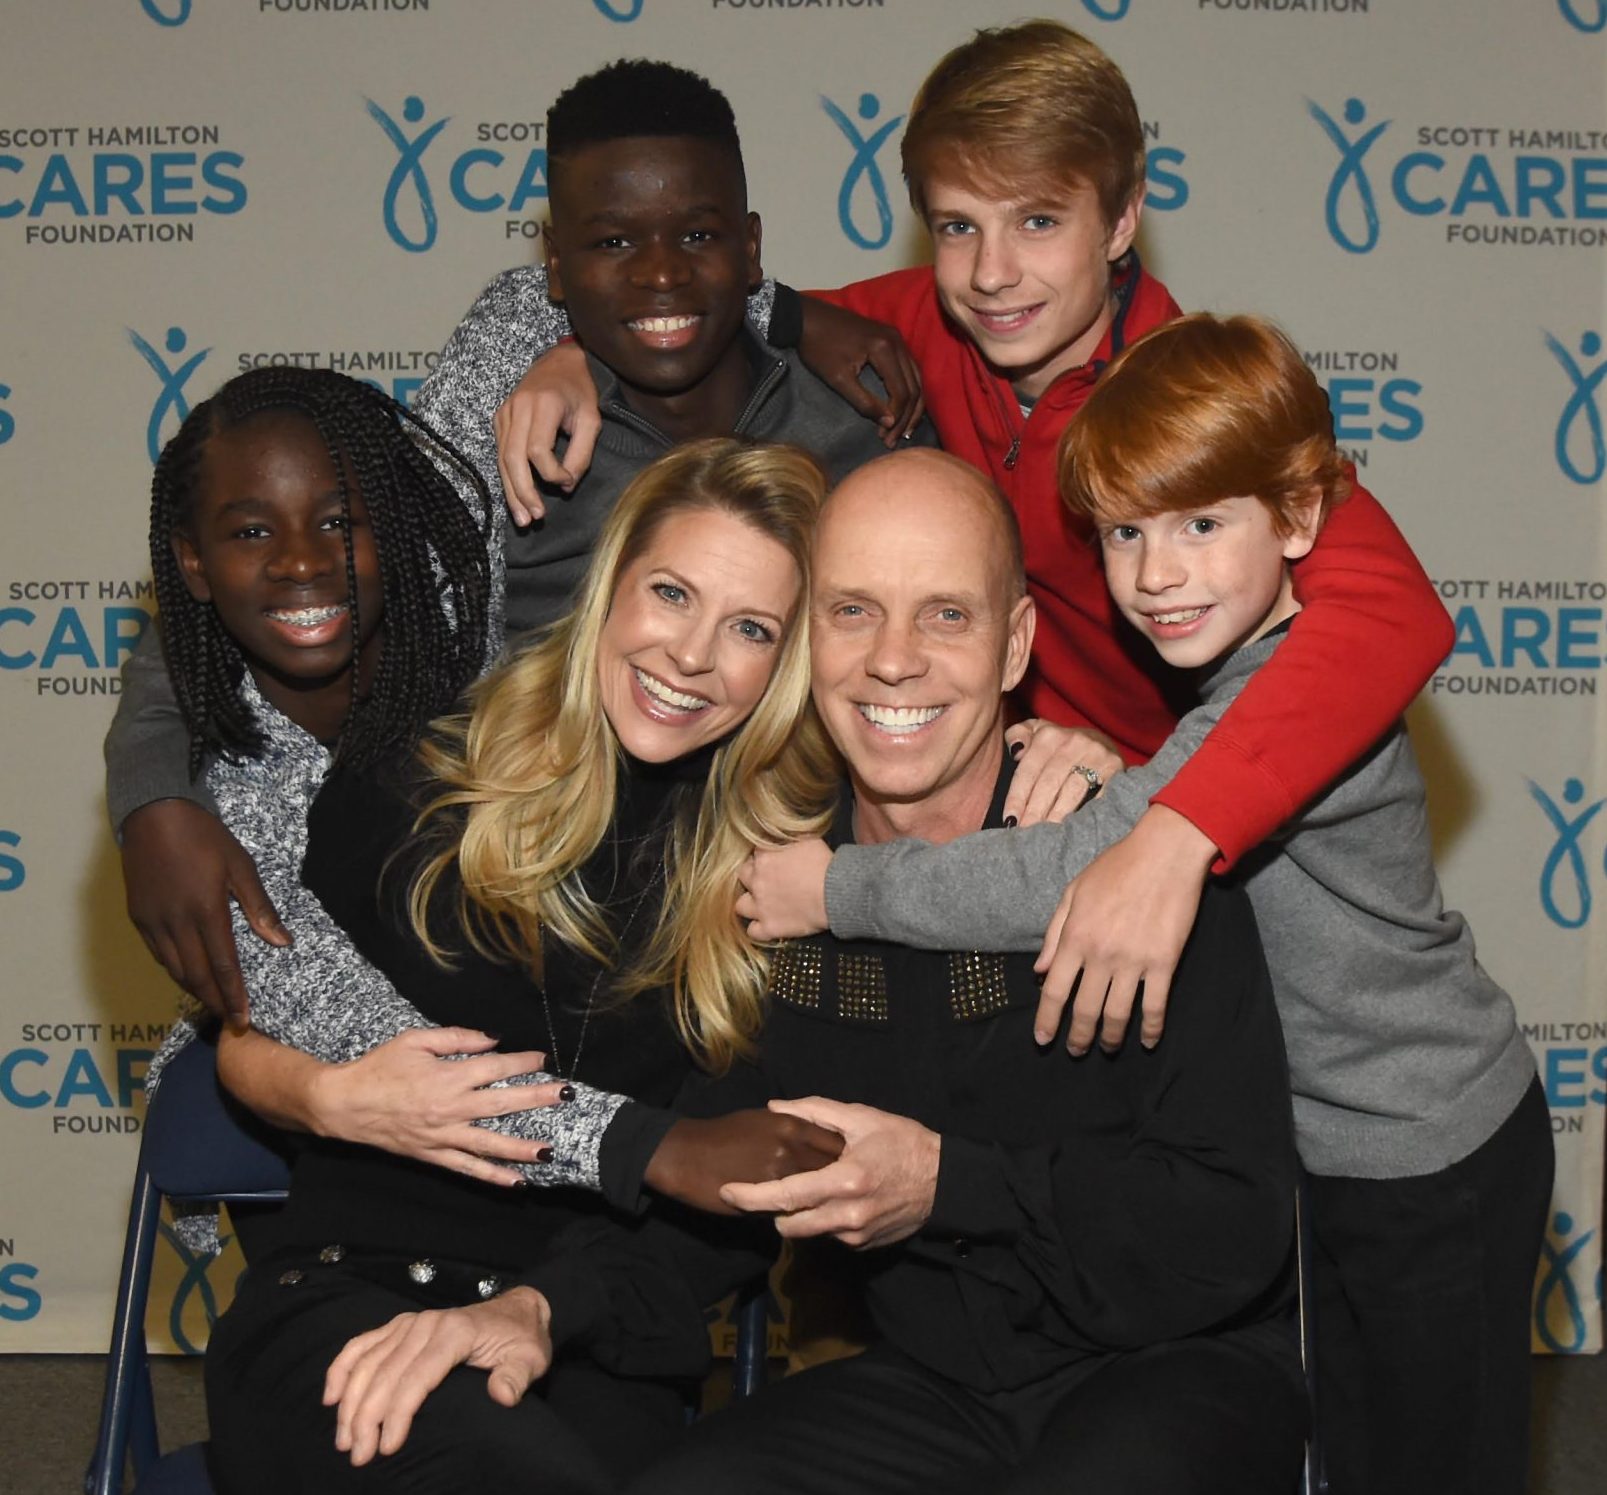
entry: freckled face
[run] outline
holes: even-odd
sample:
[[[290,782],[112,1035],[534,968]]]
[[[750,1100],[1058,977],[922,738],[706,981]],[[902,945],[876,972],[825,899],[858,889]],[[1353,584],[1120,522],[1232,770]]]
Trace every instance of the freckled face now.
[[[1314,535],[1303,528],[1283,537],[1274,529],[1270,510],[1255,497],[1234,497],[1197,509],[1103,522],[1099,527],[1108,587],[1119,608],[1171,666],[1189,669],[1212,664],[1268,631],[1298,611],[1286,563],[1309,553]]]
[[[598,682],[604,711],[626,751],[644,762],[669,762],[732,732],[753,712],[767,687],[799,601],[802,577],[782,544],[740,519],[713,508],[680,511],[663,521],[641,555],[623,569],[599,643]]]
[[[936,286],[943,306],[995,370],[1028,396],[1037,397],[1059,374],[1088,362],[1096,350],[1111,320],[1110,265],[1129,249],[1137,228],[1141,203],[1133,201],[1113,225],[1106,225],[1096,191],[1089,185],[1072,186],[1035,197],[1005,201],[939,178],[926,192],[926,219],[933,243]]]

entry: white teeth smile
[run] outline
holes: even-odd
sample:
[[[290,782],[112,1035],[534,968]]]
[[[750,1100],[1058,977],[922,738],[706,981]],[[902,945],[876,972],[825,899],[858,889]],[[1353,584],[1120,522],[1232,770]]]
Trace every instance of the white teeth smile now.
[[[656,702],[676,710],[689,712],[706,708],[712,704],[707,698],[673,689],[640,669],[635,669],[636,678],[644,692]]]
[[[1209,610],[1208,606],[1192,609],[1166,613],[1159,613],[1151,615],[1151,621],[1158,624],[1167,625],[1182,624],[1194,621],[1203,616]]]
[[[635,331],[659,334],[681,331],[695,325],[698,320],[696,316],[677,316],[675,317],[657,317],[645,318],[630,322],[629,326]]]
[[[1037,309],[1036,307],[1027,307],[1016,310],[1000,311],[978,309],[978,315],[991,325],[1006,330],[1020,325],[1030,318]]]
[[[276,621],[284,622],[296,627],[311,628],[326,623],[347,612],[347,604],[340,604],[322,607],[272,611],[266,615]]]
[[[861,703],[857,707],[862,716],[870,723],[881,730],[895,735],[911,733],[918,730],[937,718],[945,708],[941,706],[927,707],[890,707]]]

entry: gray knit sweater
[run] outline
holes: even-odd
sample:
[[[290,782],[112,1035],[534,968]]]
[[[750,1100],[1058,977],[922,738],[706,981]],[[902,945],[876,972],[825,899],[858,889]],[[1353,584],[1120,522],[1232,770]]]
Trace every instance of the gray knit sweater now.
[[[1313,1173],[1373,1178],[1409,1177],[1442,1170],[1484,1142],[1514,1109],[1536,1071],[1509,997],[1477,964],[1471,931],[1461,915],[1445,908],[1432,862],[1423,783],[1403,725],[1398,725],[1336,784],[1241,864],[1239,873],[1255,908],[1287,1041],[1300,1154]],[[1101,797],[1062,825],[988,831],[937,847],[914,841],[839,849],[830,866],[825,891],[832,931],[842,938],[876,938],[938,949],[1036,950],[1066,884],[1133,827],[1155,793],[1179,770],[1281,638],[1275,634],[1234,653],[1202,687],[1203,704],[1187,714],[1150,763],[1115,777]]]
[[[270,945],[252,932],[237,904],[233,909],[234,937],[251,1003],[251,1026],[270,1037],[332,1064],[352,1060],[405,1031],[432,1026],[355,947],[300,879],[308,841],[307,815],[331,764],[328,750],[263,700],[248,675],[240,688],[266,738],[262,754],[234,762],[214,758],[205,776],[224,822],[254,860],[264,888],[295,940],[289,948]],[[575,1083],[576,1099],[554,1107],[528,1110],[476,1123],[501,1134],[553,1145],[553,1162],[512,1164],[532,1182],[599,1188],[598,1167],[602,1133],[625,1098]],[[167,1061],[196,1035],[193,1016],[177,1022],[148,1069],[147,1090],[154,1090]],[[503,1084],[536,1083],[554,1078],[544,1073],[519,1076]]]

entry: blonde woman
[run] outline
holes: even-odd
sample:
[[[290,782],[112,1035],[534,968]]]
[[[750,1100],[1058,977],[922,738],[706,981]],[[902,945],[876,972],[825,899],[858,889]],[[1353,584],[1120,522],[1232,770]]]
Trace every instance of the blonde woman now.
[[[493,1032],[505,1051],[539,1050],[595,1121],[591,1158],[529,1156],[552,1181],[571,1169],[602,1181],[642,1177],[673,1192],[691,1152],[726,1177],[819,1165],[837,1139],[764,1114],[668,1125],[658,1107],[696,1108],[693,1061],[716,1071],[747,1047],[759,1024],[764,967],[732,913],[737,869],[749,848],[819,829],[836,784],[832,756],[808,708],[807,595],[811,530],[825,481],[804,453],[719,439],[681,447],[639,475],[608,520],[574,613],[475,689],[471,713],[436,730],[419,772],[330,776],[313,809],[304,878],[360,950],[430,1022]],[[278,1120],[305,1120],[337,1075],[347,1125],[325,1125],[300,1155],[271,1251],[255,1260],[208,1350],[207,1380],[215,1479],[223,1494],[288,1489],[449,1491],[503,1478],[546,1492],[606,1490],[659,1454],[684,1424],[685,1390],[708,1354],[697,1309],[730,1278],[737,1223],[620,1214],[594,1192],[498,1188],[471,1161],[456,1173],[334,1137],[381,1139],[433,1104],[435,1062],[404,1037],[352,1065],[320,1066],[305,1056],[244,1064],[225,1045],[223,1072],[250,1102]],[[553,1367],[528,1396],[465,1365],[431,1380],[408,1336],[470,1332],[499,1315],[536,1315],[555,1350]],[[613,1298],[603,1334],[593,1269],[647,1239],[656,1249],[631,1286],[659,1324],[666,1296],[686,1302],[684,1338],[632,1337],[630,1307]],[[378,1390],[411,1376],[407,1413],[355,1443],[345,1418],[364,1390],[324,1379],[342,1346],[379,1335],[399,1353],[366,1357],[358,1374]]]

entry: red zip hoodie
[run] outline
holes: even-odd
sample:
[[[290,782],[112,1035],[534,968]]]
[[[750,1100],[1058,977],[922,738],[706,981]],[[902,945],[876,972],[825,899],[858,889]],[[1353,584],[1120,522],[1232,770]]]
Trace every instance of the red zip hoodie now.
[[[946,450],[973,463],[995,481],[1015,507],[1022,531],[1028,585],[1039,612],[1032,664],[1019,695],[1028,712],[1065,725],[1092,725],[1112,737],[1129,762],[1143,761],[1157,749],[1193,697],[1187,678],[1171,670],[1118,613],[1105,584],[1096,540],[1059,499],[1055,458],[1060,435],[1088,397],[1100,373],[1125,344],[1180,313],[1169,292],[1134,259],[1115,284],[1116,314],[1092,360],[1057,377],[1024,417],[1012,386],[989,369],[973,343],[943,314],[930,267],[899,271],[817,295],[899,329],[919,365],[929,415]],[[1302,608],[1284,644],[1252,679],[1199,750],[1155,800],[1190,819],[1219,849],[1216,871],[1230,866],[1334,781],[1391,727],[1452,647],[1455,629],[1420,565],[1385,510],[1360,485],[1330,515],[1311,553],[1292,569]]]

